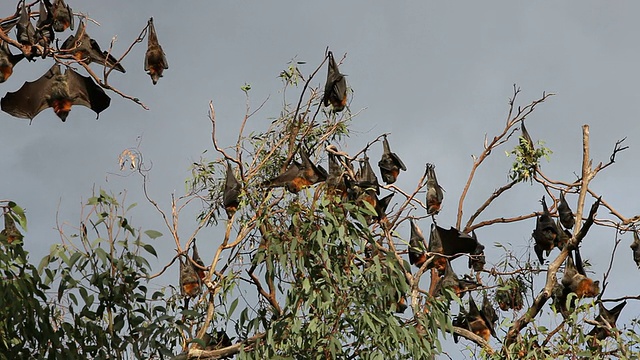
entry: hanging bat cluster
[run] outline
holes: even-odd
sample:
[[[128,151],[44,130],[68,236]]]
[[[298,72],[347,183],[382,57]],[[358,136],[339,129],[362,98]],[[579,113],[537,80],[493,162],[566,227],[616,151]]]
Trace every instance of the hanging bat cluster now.
[[[86,23],[81,20],[74,35],[69,35],[59,48],[54,48],[53,44],[57,33],[64,33],[67,29],[74,30],[74,14],[70,6],[63,0],[40,0],[34,4],[28,5],[25,0],[20,0],[15,14],[5,19],[0,25],[0,83],[5,82],[14,72],[15,65],[24,58],[34,62],[38,56],[45,60],[49,56],[57,62],[44,75],[32,82],[25,82],[21,88],[14,92],[9,92],[2,99],[0,109],[13,116],[31,120],[45,109],[51,107],[56,114],[64,123],[73,105],[80,105],[91,109],[98,115],[110,105],[110,99],[102,88],[109,88],[101,80],[96,84],[97,77],[87,77],[80,75],[68,66],[69,61],[87,65],[94,63],[101,65],[110,71],[113,69],[122,73],[126,72],[121,62],[108,51],[103,51],[97,42],[87,32]],[[168,65],[164,52],[159,44],[152,18],[147,23],[148,46],[144,61],[144,67],[155,85]],[[39,7],[37,13],[32,13],[30,8],[37,3]],[[59,67],[64,62],[67,69],[63,75]],[[9,46],[19,49],[20,53],[14,55]],[[10,33],[15,27],[15,39],[9,38]],[[38,18],[34,27],[32,17]]]
[[[473,297],[469,296],[469,310],[468,312],[461,308],[461,313],[453,320],[453,325],[458,327],[465,328],[484,339],[487,342],[491,336],[496,337],[495,327],[495,323],[498,319],[498,317],[486,294],[484,294],[483,299],[482,310],[478,309]],[[454,332],[454,342],[458,343],[458,336]]]

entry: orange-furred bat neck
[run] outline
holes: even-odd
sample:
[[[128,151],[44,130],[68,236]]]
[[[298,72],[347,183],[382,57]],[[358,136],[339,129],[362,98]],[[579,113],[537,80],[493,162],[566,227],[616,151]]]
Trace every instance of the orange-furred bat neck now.
[[[51,106],[58,117],[60,117],[65,122],[66,118],[71,110],[72,104],[73,106],[73,101],[69,98],[62,98],[58,99],[54,99],[51,104]]]
[[[5,64],[7,65],[1,65],[0,68],[0,72],[2,75],[2,79],[6,81],[12,74],[13,72],[13,66],[11,65]]]

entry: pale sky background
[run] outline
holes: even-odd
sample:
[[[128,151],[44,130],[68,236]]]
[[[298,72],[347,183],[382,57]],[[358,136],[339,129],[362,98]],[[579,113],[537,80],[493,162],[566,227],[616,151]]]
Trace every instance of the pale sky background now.
[[[127,74],[112,73],[109,81],[123,92],[138,97],[151,108],[147,111],[111,92],[112,104],[97,120],[89,109],[75,106],[64,124],[48,108],[30,123],[0,112],[0,141],[2,145],[0,199],[12,199],[25,208],[30,223],[25,244],[36,264],[60,238],[55,230],[56,210],[60,220],[77,224],[81,203],[91,196],[93,186],[117,193],[127,188],[127,201],[140,204],[132,213],[132,225],[167,233],[158,216],[142,197],[140,177],[119,172],[118,155],[127,148],[139,145],[147,164],[153,163],[149,186],[151,195],[168,211],[171,194],[182,195],[191,163],[198,160],[205,149],[212,160],[208,101],[214,101],[222,146],[231,145],[245,112],[245,96],[239,87],[249,82],[252,109],[270,96],[265,108],[250,120],[249,129],[264,129],[279,112],[283,100],[278,75],[291,59],[308,62],[301,69],[309,75],[321,61],[328,45],[339,58],[348,54],[341,68],[354,92],[350,106],[353,112],[365,109],[353,122],[354,133],[347,151],[354,152],[369,140],[389,131],[391,146],[410,169],[401,174],[397,186],[412,190],[428,162],[436,163],[439,182],[446,189],[444,207],[438,219],[440,225],[454,224],[458,199],[472,162],[471,155],[480,153],[485,133],[491,137],[503,129],[514,82],[522,89],[518,103],[523,106],[540,97],[543,91],[557,93],[528,119],[527,127],[534,140],[543,139],[554,152],[550,164],[543,160],[542,169],[548,176],[571,182],[580,171],[582,123],[591,125],[591,152],[594,163],[607,161],[616,140],[626,136],[629,149],[619,155],[617,163],[598,176],[591,187],[628,217],[638,214],[636,156],[640,147],[640,127],[634,107],[640,102],[640,46],[638,42],[640,3],[630,1],[608,2],[586,1],[551,2],[477,1],[452,2],[412,1],[403,3],[374,1],[281,2],[161,1],[146,2],[114,1],[70,1],[73,11],[86,13],[103,25],[90,25],[87,32],[106,49],[112,36],[118,35],[113,54],[121,54],[153,15],[158,36],[171,66],[155,87],[142,68],[146,39],[123,60]],[[515,145],[515,139],[507,147],[495,152],[478,172],[467,201],[467,216],[506,180],[511,160],[503,155]],[[531,247],[530,235],[536,221],[532,219],[524,224],[480,229],[478,236],[488,249],[488,263],[496,263],[500,254],[493,242],[511,243],[519,255]],[[543,188],[522,183],[493,205],[482,218],[519,215],[539,210]],[[630,251],[631,235],[627,234],[620,247],[604,299],[622,296],[629,289],[638,289],[640,278]],[[582,253],[594,265],[595,277],[602,280],[613,244],[614,230],[593,231],[583,242]],[[18,63],[10,80],[0,85],[2,92],[17,90],[23,82],[38,79],[52,64],[52,60]],[[221,238],[219,229],[207,229],[198,237],[200,252],[208,262]],[[148,259],[157,267],[173,255],[174,242],[166,235],[153,243],[160,252],[160,260]],[[623,319],[640,314],[640,303],[631,301],[623,311]],[[190,234],[196,223],[187,212],[182,220],[183,236]],[[14,1],[3,1],[0,10],[7,16],[15,11]],[[324,68],[312,85],[323,85],[326,75]],[[296,102],[300,92],[289,92],[288,102]],[[376,147],[370,155],[377,162],[380,152]],[[575,212],[575,194],[567,197]],[[419,224],[426,231],[430,222],[425,220]],[[453,355],[463,347],[450,346]],[[598,217],[608,216],[603,207]],[[67,30],[62,39],[75,32]]]

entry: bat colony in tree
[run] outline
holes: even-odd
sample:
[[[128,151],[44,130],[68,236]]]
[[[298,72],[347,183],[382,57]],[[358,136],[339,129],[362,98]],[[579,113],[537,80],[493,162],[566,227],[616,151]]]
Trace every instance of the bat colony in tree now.
[[[87,22],[81,17],[75,34],[68,37],[59,49],[51,48],[57,33],[74,29],[74,13],[63,0],[40,0],[37,14],[23,1],[19,2],[16,13],[0,22],[0,82],[4,82],[13,74],[15,66],[24,58],[30,61],[51,58],[56,62],[46,73],[34,81],[26,83],[16,91],[7,93],[0,102],[2,110],[16,117],[32,119],[49,106],[62,121],[66,120],[73,105],[82,105],[99,114],[110,106],[110,98],[102,88],[112,89],[98,79],[78,74],[70,65],[78,64],[88,70],[88,64],[96,63],[108,69],[125,73],[121,60],[101,48],[87,32]],[[422,271],[432,268],[433,284],[430,295],[451,299],[452,295],[462,297],[468,292],[468,311],[464,307],[453,321],[453,325],[467,330],[486,341],[496,335],[495,326],[498,316],[487,294],[486,289],[482,289],[482,305],[479,309],[471,293],[484,286],[466,274],[462,279],[454,271],[451,263],[461,257],[468,258],[468,268],[476,272],[483,271],[485,263],[484,247],[473,232],[466,233],[452,226],[447,229],[438,225],[436,218],[443,206],[444,192],[436,177],[435,165],[427,163],[424,177],[426,190],[425,205],[426,215],[432,219],[428,242],[414,218],[410,218],[410,231],[407,251],[409,263]],[[382,140],[382,156],[378,163],[379,170],[386,187],[380,185],[365,149],[360,158],[352,158],[330,143],[324,150],[328,157],[328,171],[310,159],[316,151],[299,142],[291,157],[283,163],[279,174],[259,184],[265,190],[282,188],[293,194],[320,183],[324,183],[326,192],[339,198],[344,202],[352,202],[374,211],[365,217],[367,224],[377,224],[388,231],[387,209],[395,192],[380,198],[381,188],[388,189],[407,168],[399,156],[392,152],[386,133]],[[569,251],[561,281],[555,285],[552,294],[554,307],[566,318],[575,308],[579,299],[599,296],[600,284],[586,275],[578,246],[593,222],[600,199],[595,204],[578,234],[572,234],[577,221],[562,190],[554,204],[558,213],[552,215],[544,196],[541,200],[542,212],[537,213],[532,236],[535,242],[533,249],[540,263],[556,248]],[[193,241],[192,257],[186,251],[179,256],[179,285],[186,302],[200,294],[209,269],[204,264]],[[347,83],[331,51],[326,54],[327,76],[321,103],[335,114],[347,108]],[[144,68],[155,85],[168,67],[168,62],[160,44],[159,45],[152,17],[147,24],[148,45],[144,60]],[[237,178],[231,163],[227,161],[222,198],[222,205],[230,221],[242,205],[243,184]],[[611,335],[611,330],[626,303],[622,302],[609,310],[599,303],[600,313],[596,320],[598,324],[589,333],[594,339],[601,340]],[[496,291],[496,300],[501,310],[522,309],[522,291],[515,287]],[[522,120],[519,143],[525,150],[525,162],[533,157],[535,145]],[[227,333],[219,332],[204,342],[212,349],[231,345]],[[11,239],[21,236],[11,218],[5,215],[4,235]],[[640,238],[634,231],[633,257],[640,267]],[[403,295],[398,295],[394,310],[401,312],[407,307]],[[9,47],[17,48],[21,52],[14,55]],[[15,27],[15,40],[8,36]],[[37,18],[36,26],[32,22],[32,17]],[[370,248],[368,258],[375,252]],[[356,171],[354,161],[359,164]]]
[[[451,299],[452,293],[461,298],[469,292],[468,309],[461,308],[461,313],[453,319],[453,325],[469,331],[485,341],[496,335],[495,326],[498,316],[482,284],[466,274],[462,279],[455,273],[451,264],[456,259],[462,257],[468,258],[468,267],[476,272],[483,271],[486,260],[483,246],[478,240],[474,232],[465,233],[454,227],[447,229],[438,225],[436,219],[444,200],[443,189],[438,182],[434,164],[427,163],[425,174],[426,199],[425,204],[426,213],[432,220],[428,243],[414,218],[409,218],[410,226],[409,245],[407,249],[409,263],[422,271],[431,269],[435,280],[430,291],[430,295]],[[386,210],[394,193],[380,198],[381,186],[366,153],[368,147],[359,153],[361,157],[353,158],[338,149],[337,145],[329,144],[324,150],[328,160],[328,171],[310,160],[311,149],[304,143],[299,143],[293,156],[281,166],[281,173],[259,184],[264,189],[282,188],[293,194],[319,183],[325,183],[324,190],[327,194],[340,198],[342,202],[352,202],[374,210],[374,215],[364,216],[368,224],[378,223],[384,230],[388,228]],[[570,249],[561,283],[557,283],[552,294],[554,308],[566,318],[574,310],[578,299],[598,296],[600,292],[599,282],[589,278],[585,272],[578,245],[571,241],[574,237],[572,233],[576,220],[562,190],[557,201],[557,215],[551,213],[543,196],[541,200],[542,212],[536,213],[535,226],[531,235],[534,240],[533,249],[541,265],[545,262],[544,255],[549,256],[553,249]],[[332,52],[328,51],[326,58],[328,65],[328,73],[321,103],[334,113],[343,111],[347,105],[347,87],[344,75],[340,73]],[[236,176],[231,163],[227,161],[222,204],[230,221],[241,205],[243,186]],[[387,184],[395,183],[401,171],[407,171],[406,166],[398,155],[392,151],[386,133],[382,140],[382,156],[378,164],[383,181]],[[520,310],[523,306],[524,287],[515,282],[495,291],[495,299],[501,310]],[[612,334],[609,327],[614,327],[625,301],[609,311],[600,304],[600,316],[596,320],[599,324],[588,333],[600,341]],[[534,143],[522,121],[522,135],[518,141],[525,151],[526,161],[534,162]],[[593,206],[590,214],[576,238],[583,239],[594,219],[600,199]],[[391,309],[402,313],[407,307],[404,296],[400,296],[395,304],[390,304]],[[632,247],[636,261],[640,258],[640,238],[634,233],[635,239]],[[478,308],[471,293],[482,289],[482,307]],[[374,251],[370,245],[364,250],[365,258],[372,258]],[[181,269],[181,284],[189,284]],[[454,332],[454,340],[458,342],[459,335]],[[360,163],[356,171],[354,162]],[[188,289],[182,289],[185,294],[189,293]],[[295,231],[291,224],[292,237]],[[299,161],[294,158],[299,155]]]
[[[90,71],[91,78],[80,75],[70,67],[75,64],[81,65],[89,71],[88,65],[93,62],[103,66],[109,71],[114,70],[125,73],[121,58],[117,59],[108,51],[102,50],[97,41],[90,37],[84,17],[77,15],[81,19],[75,35],[69,35],[58,50],[52,47],[57,34],[74,28],[74,14],[70,6],[63,0],[41,0],[37,2],[39,11],[35,14],[25,0],[21,0],[14,15],[2,20],[0,24],[0,82],[4,82],[13,74],[16,64],[24,58],[30,61],[36,61],[39,57],[43,59],[52,58],[56,63],[43,75],[35,81],[27,82],[15,92],[9,92],[1,99],[1,109],[13,116],[31,120],[42,111],[50,107],[64,123],[73,105],[81,105],[91,109],[98,115],[110,105],[110,99],[103,88],[112,90],[123,95],[114,88],[106,84],[106,80],[101,80]],[[152,17],[144,30],[148,36],[148,46],[144,60],[144,69],[150,76],[155,85],[168,67],[167,59],[159,43]],[[14,55],[10,49],[10,45],[18,49],[21,53]],[[15,27],[15,39],[8,37]],[[67,67],[63,75],[60,68],[61,64]],[[37,18],[36,26],[32,22],[32,17]]]

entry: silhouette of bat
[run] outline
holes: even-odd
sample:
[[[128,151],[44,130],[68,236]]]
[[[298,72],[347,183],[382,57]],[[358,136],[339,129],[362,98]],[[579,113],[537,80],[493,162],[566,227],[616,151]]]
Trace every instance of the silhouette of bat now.
[[[633,258],[638,267],[640,268],[640,238],[636,230],[634,230],[634,240],[631,245],[630,247],[632,250],[633,254]]]
[[[432,223],[428,252],[448,256],[450,261],[464,254],[470,254],[475,251],[479,243],[475,238],[463,233],[452,227],[447,230]],[[427,268],[435,267],[440,275],[444,274],[447,258],[442,256],[435,255],[435,259]]]
[[[74,31],[74,19],[72,10],[69,5],[65,4],[64,0],[54,0],[53,6],[49,0],[43,0],[52,15],[53,20],[52,23],[54,32],[62,32],[69,28]]]
[[[558,212],[560,223],[565,227],[563,228],[570,230],[574,228],[575,222],[575,217],[566,200],[563,192],[560,192],[560,199],[558,207]],[[560,228],[557,229],[560,230]]]
[[[495,322],[499,319],[494,307],[492,305],[485,291],[483,295],[483,300],[481,314],[490,331],[492,336],[497,337],[495,330]]]
[[[601,302],[599,302],[599,314],[595,320],[602,325],[595,326],[587,335],[593,336],[591,343],[592,348],[597,346],[597,341],[601,341],[608,337],[612,335],[610,328],[615,328],[617,320],[622,310],[626,305],[626,301],[624,301],[617,305],[610,310],[605,308]]]
[[[51,107],[59,118],[64,122],[70,112],[73,105],[80,105],[90,108],[98,115],[110,105],[110,98],[91,78],[80,75],[69,68],[62,75],[59,64],[55,64],[40,78],[32,82],[25,82],[18,91],[7,93],[0,102],[0,106],[3,111],[20,118],[32,119],[45,109]]]
[[[234,174],[230,163],[228,161],[227,164],[226,178],[225,182],[223,196],[223,205],[228,216],[230,220],[237,210],[239,203],[239,197],[241,190],[241,185],[236,178]]]
[[[391,184],[395,182],[399,174],[400,170],[406,171],[406,167],[400,158],[395,153],[391,152],[389,144],[385,134],[383,141],[383,153],[381,159],[378,163],[383,180],[387,184]]]
[[[328,73],[323,98],[323,103],[325,107],[331,104],[334,112],[339,112],[343,110],[347,103],[347,89],[345,76],[339,72],[338,66],[330,50],[328,53]]]
[[[420,268],[424,263],[427,259],[427,255],[424,247],[425,239],[420,228],[416,224],[413,219],[410,219],[411,232],[408,251],[410,264]]]
[[[98,43],[87,34],[86,29],[86,25],[82,20],[75,35],[70,35],[61,46],[61,50],[66,50],[78,61],[87,64],[94,62],[121,72],[125,73],[126,71],[122,65],[116,61],[119,61],[106,51],[102,51]]]
[[[163,76],[163,71],[169,68],[165,53],[164,52],[158,41],[157,36],[153,22],[153,18],[148,19],[148,47],[145,56],[145,60],[144,69],[150,76],[154,85],[158,82],[159,78]]]
[[[188,297],[195,297],[201,293],[201,281],[193,265],[189,261],[188,259],[184,259],[180,258],[180,274],[179,281],[182,295]]]
[[[587,297],[594,297],[598,295],[600,291],[599,286],[599,281],[595,281],[587,277],[584,270],[581,257],[577,247],[574,251],[576,259],[574,264],[573,255],[570,253],[566,261],[565,271],[561,281],[566,293],[575,292],[578,298]]]
[[[543,213],[536,218],[536,227],[533,231],[532,236],[535,241],[534,250],[541,264],[544,263],[543,251],[546,251],[546,255],[548,256],[551,250],[555,247],[558,231],[557,227],[550,214],[544,196],[540,199],[543,207]]]
[[[426,197],[427,207],[427,213],[430,215],[435,215],[439,213],[444,196],[442,189],[437,180],[435,170],[435,165],[429,163],[426,165],[427,171],[427,193]]]
[[[0,44],[0,83],[4,82],[12,75],[14,66],[21,60],[25,57],[22,53],[15,55],[11,52],[7,43],[3,41]]]

